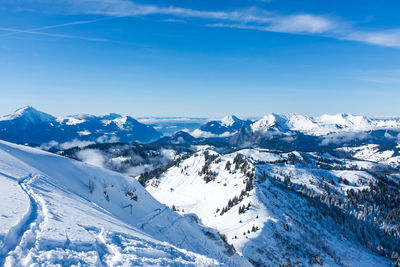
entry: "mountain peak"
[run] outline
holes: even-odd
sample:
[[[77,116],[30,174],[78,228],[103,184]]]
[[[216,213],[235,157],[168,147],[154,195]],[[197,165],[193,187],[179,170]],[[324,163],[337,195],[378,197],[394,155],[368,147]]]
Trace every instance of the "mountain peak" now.
[[[273,128],[275,130],[283,131],[287,131],[288,129],[289,120],[293,119],[296,120],[294,116],[290,116],[282,115],[274,113],[269,113],[271,114],[265,115],[260,119],[251,124],[251,128],[253,132],[261,131],[262,132],[267,131]]]
[[[227,127],[231,126],[236,122],[241,121],[240,119],[233,115],[228,115],[230,116],[226,116],[221,119],[221,123],[223,126],[227,126]]]
[[[56,118],[46,113],[40,111],[36,109],[31,106],[26,106],[16,110],[13,114],[7,115],[2,118],[0,118],[0,120],[7,120],[22,119],[26,121],[27,122],[34,123],[43,122],[47,122],[51,121],[55,119]]]
[[[370,123],[367,117],[354,115],[347,113],[340,113],[335,115],[331,115],[325,114],[320,116],[317,120],[320,122],[328,124],[333,124],[345,126],[355,125],[360,126],[365,126]]]
[[[17,115],[21,115],[29,113],[37,113],[41,111],[39,111],[33,107],[28,105],[29,106],[25,106],[18,109],[12,114]]]
[[[265,115],[260,119],[252,124],[253,131],[255,131],[263,129],[267,129],[271,127],[276,124],[278,115],[271,113],[271,114]]]

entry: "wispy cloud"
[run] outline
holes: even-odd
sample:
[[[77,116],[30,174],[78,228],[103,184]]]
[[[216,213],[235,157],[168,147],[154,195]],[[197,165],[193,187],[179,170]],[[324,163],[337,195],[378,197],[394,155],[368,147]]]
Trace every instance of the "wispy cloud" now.
[[[104,42],[109,42],[111,41],[106,39],[100,38],[96,38],[81,36],[62,34],[54,33],[50,33],[37,31],[27,30],[23,30],[11,28],[0,28],[0,31],[6,31],[8,32],[17,34],[18,33],[25,33],[37,35],[42,35],[52,37],[62,38],[73,39],[77,39],[89,41]],[[5,35],[0,35],[0,37],[6,36],[10,36],[7,34],[3,34]]]
[[[400,70],[398,69],[384,69],[380,70],[374,70],[364,71],[360,74],[358,74],[355,76],[359,78],[358,79],[362,81],[375,83],[382,84],[400,84]]]
[[[268,30],[273,31],[291,33],[299,33],[303,32],[308,33],[325,33],[334,30],[337,26],[337,22],[325,17],[321,16],[312,15],[306,14],[302,14],[300,15],[282,16],[272,22],[270,26],[266,26]]]
[[[186,21],[181,19],[177,19],[169,18],[170,19],[165,19],[161,21],[163,22],[178,23],[187,23]]]
[[[301,15],[296,15],[281,17],[275,17],[271,22],[266,24],[234,23],[216,23],[206,24],[206,26],[211,27],[222,27],[244,29],[248,29],[261,31],[276,32],[299,34],[327,34],[337,28],[337,23],[321,16],[316,16],[303,14]]]
[[[0,37],[6,37],[18,34],[25,33],[37,35],[43,35],[47,36],[60,38],[77,39],[100,42],[108,42],[111,41],[103,38],[99,38],[80,36],[63,34],[43,32],[45,30],[71,26],[93,23],[101,21],[113,19],[120,18],[120,16],[116,16],[112,17],[105,17],[97,19],[89,20],[84,20],[68,22],[60,24],[43,26],[24,30],[25,29],[5,28],[0,28],[0,31],[6,31],[7,33],[0,34]]]
[[[146,5],[126,0],[95,0],[85,1],[69,0],[70,11],[78,13],[119,16],[129,16],[164,15],[182,18],[192,18],[209,20],[203,23],[205,26],[220,27],[225,27],[297,34],[305,34],[318,35],[343,40],[348,40],[362,42],[380,46],[395,47],[400,47],[400,29],[390,30],[379,30],[375,31],[359,29],[344,21],[335,17],[311,14],[298,14],[284,15],[266,11],[258,8],[252,8],[230,11],[207,11],[170,6]]]
[[[355,31],[350,33],[346,35],[343,39],[358,41],[364,42],[376,45],[391,47],[400,47],[400,29],[396,29],[398,30],[394,30],[372,31]]]
[[[70,22],[59,24],[46,26],[33,28],[32,29],[24,30],[8,29],[11,31],[10,32],[5,34],[1,34],[0,37],[9,36],[14,35],[19,33],[28,32],[28,33],[40,31],[50,29],[56,28],[69,26],[74,25],[87,24],[100,21],[103,20],[108,19],[110,18],[102,18],[100,19],[91,20],[83,21],[78,21]],[[2,28],[2,29],[7,31],[7,28]]]
[[[116,17],[127,16],[137,16],[160,15],[167,16],[165,22],[178,21],[184,19],[199,19],[204,26],[215,27],[224,27],[274,32],[279,32],[293,34],[302,34],[322,36],[336,39],[362,42],[380,46],[393,47],[400,47],[400,29],[387,29],[374,31],[367,29],[358,28],[336,17],[312,14],[291,14],[287,15],[274,12],[270,12],[259,8],[251,8],[235,10],[209,11],[171,6],[151,5],[142,4],[127,0],[66,0],[61,2],[44,1],[56,5],[63,5],[61,9],[71,14],[78,14],[99,15]],[[73,22],[62,25],[49,26],[31,30],[32,31],[40,31],[55,27],[97,22],[98,20],[78,22]]]
[[[380,77],[366,77],[362,76],[364,77],[359,77],[358,79],[363,81],[375,83],[384,84],[400,84],[400,78],[392,77],[388,77],[384,76]]]

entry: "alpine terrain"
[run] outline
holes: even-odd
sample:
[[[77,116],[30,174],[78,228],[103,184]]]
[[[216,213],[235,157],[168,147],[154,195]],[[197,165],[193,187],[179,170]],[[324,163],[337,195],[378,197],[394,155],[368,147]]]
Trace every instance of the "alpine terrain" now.
[[[378,119],[348,114],[326,115],[311,117],[293,114],[287,115],[270,114],[258,119],[240,119],[235,116],[206,120],[195,129],[183,129],[178,125],[175,132],[160,134],[153,129],[161,127],[169,130],[186,120],[182,118],[164,120],[160,118],[141,120],[151,126],[143,124],[128,116],[124,117],[113,114],[105,116],[80,115],[57,118],[28,107],[0,119],[2,139],[28,145],[22,146],[4,141],[0,141],[0,180],[2,184],[1,226],[1,262],[6,266],[24,266],[36,263],[46,265],[130,266],[134,265],[207,266],[400,266],[400,120],[396,118]]]

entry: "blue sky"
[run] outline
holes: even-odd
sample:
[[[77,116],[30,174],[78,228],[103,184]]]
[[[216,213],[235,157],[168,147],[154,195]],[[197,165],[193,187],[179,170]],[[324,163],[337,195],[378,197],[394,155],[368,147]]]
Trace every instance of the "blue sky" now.
[[[9,113],[21,106],[32,105],[41,110],[57,115],[81,113],[103,114],[113,112],[138,116],[221,116],[232,113],[241,116],[260,116],[271,112],[313,115],[344,112],[373,116],[400,116],[400,1],[348,1],[326,1],[250,0],[192,1],[71,0],[60,1],[42,0],[3,0],[0,7],[0,114]]]

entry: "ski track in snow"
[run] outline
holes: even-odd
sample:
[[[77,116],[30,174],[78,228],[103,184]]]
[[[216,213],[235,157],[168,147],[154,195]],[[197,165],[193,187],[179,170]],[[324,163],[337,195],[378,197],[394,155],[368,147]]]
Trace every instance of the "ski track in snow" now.
[[[118,247],[112,244],[107,242],[106,237],[105,229],[103,227],[100,232],[100,233],[94,235],[96,239],[96,249],[98,253],[99,258],[100,266],[118,266],[120,262],[121,264],[122,255],[119,250]],[[107,255],[111,255],[111,259],[107,259]],[[98,252],[101,251],[101,253]]]
[[[16,178],[0,172],[1,175],[18,183],[21,190],[26,194],[29,199],[29,210],[17,224],[9,231],[5,240],[5,243],[1,251],[1,258],[0,265],[13,267],[13,264],[8,261],[8,257],[12,255],[16,256],[18,255],[17,250],[28,250],[34,246],[36,241],[36,237],[41,225],[46,219],[46,209],[44,205],[44,202],[39,195],[35,194],[28,184],[39,176],[30,174],[22,178]]]
[[[150,222],[151,221],[160,215],[169,208],[166,207],[165,208],[159,211],[153,215],[152,215],[148,218],[144,218],[144,223],[142,223],[139,227],[139,229],[144,230],[144,229]]]
[[[151,223],[152,220],[159,216],[168,209],[166,206],[165,208],[151,216],[147,219],[143,219],[146,221],[140,225],[139,229],[144,230],[147,225]],[[176,219],[172,221],[170,225],[167,227],[162,227],[157,231],[152,234],[159,234],[169,229],[166,229],[174,225],[184,217],[177,217]],[[182,233],[183,237],[181,242],[179,242],[178,247],[182,246],[188,239],[187,236],[183,230]],[[190,241],[188,244],[190,245]]]

